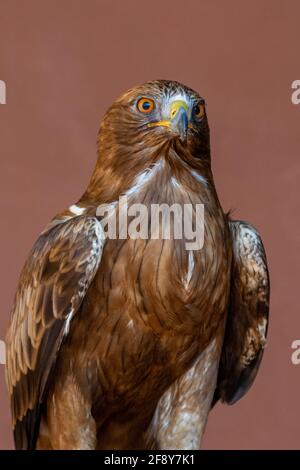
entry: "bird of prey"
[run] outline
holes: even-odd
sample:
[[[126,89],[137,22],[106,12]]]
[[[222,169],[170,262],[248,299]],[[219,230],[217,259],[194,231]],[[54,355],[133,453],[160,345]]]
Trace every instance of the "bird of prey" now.
[[[21,273],[7,335],[7,357],[6,378],[10,397],[15,446],[20,449],[199,449],[209,412],[217,400],[233,404],[245,394],[253,382],[260,364],[266,340],[269,297],[269,281],[265,253],[259,233],[248,223],[232,220],[222,209],[215,189],[211,166],[209,132],[205,101],[197,92],[175,81],[157,80],[131,89],[113,103],[102,120],[98,138],[98,159],[88,187],[78,202],[54,217],[35,243]],[[187,215],[194,224],[197,204],[204,207],[203,225],[204,239],[201,249],[187,249],[187,237],[162,237],[160,229],[157,237],[109,236],[98,208],[107,206],[110,218],[120,208],[122,197],[127,197],[128,205],[141,204],[147,208],[157,205],[189,205],[192,209]],[[169,227],[175,228],[175,216],[169,218]]]

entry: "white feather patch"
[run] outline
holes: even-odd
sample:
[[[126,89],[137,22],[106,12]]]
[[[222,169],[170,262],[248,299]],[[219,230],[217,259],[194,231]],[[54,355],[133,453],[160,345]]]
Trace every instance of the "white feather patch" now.
[[[69,207],[69,211],[73,213],[73,214],[78,216],[83,214],[85,212],[86,208],[77,206],[78,205],[72,205]]]
[[[184,280],[184,285],[185,289],[187,289],[191,280],[193,274],[195,262],[194,264],[194,255],[192,250],[190,250],[188,256],[188,267],[185,279]]]
[[[72,319],[74,313],[74,309],[71,309],[71,310],[66,319],[66,321],[64,327],[64,335],[67,335],[69,333],[70,323]]]
[[[191,170],[191,172],[192,176],[200,182],[205,184],[206,186],[207,184],[207,180],[201,175],[194,170]]]
[[[144,185],[152,178],[158,169],[159,168],[163,165],[163,161],[161,158],[159,161],[155,163],[152,167],[148,168],[137,176],[134,181],[132,187],[127,190],[124,195],[129,196],[130,196],[140,191]]]
[[[171,179],[171,184],[172,184],[174,188],[180,189],[181,187],[181,185],[177,179],[177,178],[172,176]]]
[[[264,344],[266,339],[266,334],[267,320],[266,318],[262,318],[260,322],[258,323],[257,328],[262,344]]]

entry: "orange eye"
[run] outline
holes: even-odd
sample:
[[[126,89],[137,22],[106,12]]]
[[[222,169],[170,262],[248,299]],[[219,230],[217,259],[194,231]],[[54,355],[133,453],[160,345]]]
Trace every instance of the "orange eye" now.
[[[205,108],[204,104],[199,104],[201,103],[197,104],[194,108],[194,113],[195,117],[200,118],[204,116],[205,112]]]
[[[154,108],[154,102],[152,99],[143,97],[144,98],[139,99],[137,103],[137,107],[139,111],[145,114],[149,114]]]

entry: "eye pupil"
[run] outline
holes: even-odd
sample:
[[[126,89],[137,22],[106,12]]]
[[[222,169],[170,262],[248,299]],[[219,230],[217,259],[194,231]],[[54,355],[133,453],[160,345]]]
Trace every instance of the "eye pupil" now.
[[[204,114],[204,106],[200,104],[197,104],[194,109],[194,113],[196,117],[202,117]]]
[[[150,107],[151,106],[149,101],[145,101],[142,105],[142,106],[144,110],[148,110]]]

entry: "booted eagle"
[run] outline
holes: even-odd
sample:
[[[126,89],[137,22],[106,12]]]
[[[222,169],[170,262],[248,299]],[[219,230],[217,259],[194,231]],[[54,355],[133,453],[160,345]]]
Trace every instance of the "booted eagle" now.
[[[7,384],[10,396],[15,444],[17,449],[199,449],[210,409],[219,399],[230,404],[235,403],[248,391],[258,371],[266,340],[269,296],[269,283],[265,253],[259,233],[248,223],[232,220],[223,212],[217,196],[211,169],[209,131],[204,99],[196,92],[176,82],[159,80],[129,90],[110,107],[101,124],[98,141],[98,160],[87,189],[79,201],[53,219],[35,243],[20,276],[7,337]],[[175,237],[172,229],[169,238],[161,236],[160,230],[153,237],[110,236],[98,208],[107,207],[106,223],[120,208],[121,195],[130,205],[139,204],[148,209],[156,205],[192,207],[186,218],[195,223],[197,205],[204,205],[202,248],[187,249],[187,236]],[[175,228],[175,216],[169,219],[169,228]],[[151,217],[149,210],[140,225]],[[164,222],[159,218],[159,230]]]

